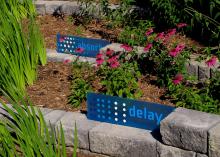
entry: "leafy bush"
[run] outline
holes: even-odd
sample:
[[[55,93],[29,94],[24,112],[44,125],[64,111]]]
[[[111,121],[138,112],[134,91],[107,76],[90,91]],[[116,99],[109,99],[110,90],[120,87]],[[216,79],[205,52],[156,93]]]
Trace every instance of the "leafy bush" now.
[[[216,71],[214,75],[212,77],[210,81],[209,88],[210,94],[213,98],[219,100],[220,102],[220,96],[219,98],[220,94],[220,72],[218,71]]]
[[[140,76],[140,72],[138,71],[137,64],[135,63],[122,63],[119,68],[114,69],[106,67],[103,67],[101,68],[102,72],[102,79],[101,83],[104,88],[105,89],[106,89],[105,93],[109,95],[118,96],[128,98],[139,98],[141,95],[141,91],[139,90],[138,83],[138,79]]]
[[[158,78],[157,80],[159,84],[165,86],[167,85],[170,78],[175,77],[178,73],[183,74],[187,73],[186,72],[185,65],[189,59],[190,51],[186,48],[184,43],[175,43],[171,42],[173,37],[174,39],[176,33],[176,29],[171,29],[165,32],[158,33],[154,33],[152,28],[151,28],[147,30],[146,35],[147,43],[144,49],[145,53],[141,54],[140,58],[140,62],[142,70],[140,71],[146,72],[144,73],[149,72],[155,74]],[[142,64],[147,64],[149,61],[150,65],[148,63],[149,68],[145,66],[142,66]],[[143,71],[146,70],[142,68],[148,68],[149,71]],[[146,62],[144,63],[141,62]]]
[[[138,69],[138,66],[136,62],[132,60],[132,48],[127,45],[123,45],[123,47],[128,50],[127,51],[121,52],[113,52],[115,51],[109,49],[104,53],[99,53],[96,60],[98,68],[97,75],[100,77],[102,86],[103,88],[102,92],[103,92],[110,95],[123,97],[128,98],[139,98],[142,94],[140,90],[139,91],[138,81],[141,75]],[[127,58],[129,53],[129,58]]]
[[[146,44],[146,38],[144,37],[145,31],[149,28],[153,27],[153,25],[151,21],[145,20],[142,20],[134,22],[133,26],[128,25],[124,27],[123,31],[120,34],[118,38],[119,42],[124,43],[126,43],[133,46],[135,45],[142,46]]]
[[[68,98],[68,102],[75,107],[76,107],[80,106],[82,102],[86,100],[86,96],[87,92],[92,91],[92,86],[93,76],[91,72],[92,72],[92,67],[88,64],[90,63],[77,62],[77,61],[73,63],[73,78],[71,88],[71,94]]]
[[[176,106],[181,107],[192,109],[205,112],[220,114],[220,102],[216,99],[211,96],[210,97],[210,92],[208,89],[208,87],[204,87],[200,88],[187,86],[183,84],[175,85],[170,81],[168,88],[170,96],[174,99],[174,102],[176,102]]]

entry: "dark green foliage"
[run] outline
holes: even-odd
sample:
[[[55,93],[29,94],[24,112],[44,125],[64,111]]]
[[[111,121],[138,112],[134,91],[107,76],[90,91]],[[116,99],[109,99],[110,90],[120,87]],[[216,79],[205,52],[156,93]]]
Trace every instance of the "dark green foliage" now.
[[[151,0],[147,1],[141,0],[136,0],[136,2],[140,7],[144,7],[145,14],[149,15],[148,18],[153,20],[159,29],[165,29],[170,27],[174,27],[178,23],[183,22],[188,24],[191,28],[189,32],[191,36],[207,44],[210,44],[216,46],[220,41],[220,4],[219,0],[210,0],[212,1],[204,0]]]
[[[218,71],[216,71],[214,75],[212,77],[210,81],[209,88],[210,93],[213,98],[219,100],[220,102],[220,72]]]
[[[145,20],[140,20],[133,23],[131,27],[130,25],[124,27],[123,31],[121,33],[118,38],[119,42],[124,43],[126,43],[133,46],[133,45],[144,46],[146,43],[146,37],[144,36],[147,29],[153,27],[153,25],[151,21]]]
[[[86,96],[87,92],[92,91],[92,82],[94,78],[91,72],[92,72],[92,67],[88,64],[90,63],[77,62],[77,61],[73,63],[73,78],[71,88],[71,94],[68,98],[68,102],[75,107],[76,107],[80,106],[82,102],[86,100]]]
[[[117,68],[110,68],[105,66],[101,67],[100,68],[98,73],[101,78],[101,83],[104,89],[104,93],[109,94],[107,95],[118,96],[128,98],[139,98],[142,94],[138,86],[138,80],[140,77],[141,76],[136,63],[131,63],[125,62],[127,63],[123,63]]]
[[[174,101],[178,107],[182,107],[196,110],[206,112],[220,114],[220,102],[216,99],[211,96],[210,97],[210,92],[207,87],[202,87],[198,88],[194,86],[177,85],[178,86],[173,85],[170,81],[168,88],[170,96],[174,99]]]

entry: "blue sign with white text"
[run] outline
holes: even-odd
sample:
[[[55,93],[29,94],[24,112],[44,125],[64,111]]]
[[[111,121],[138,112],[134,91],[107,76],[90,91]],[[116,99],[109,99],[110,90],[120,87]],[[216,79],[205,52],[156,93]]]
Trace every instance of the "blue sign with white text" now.
[[[90,57],[96,57],[97,53],[99,53],[100,48],[104,47],[109,44],[110,44],[110,42],[106,40],[97,39],[85,38],[74,36],[67,35],[63,35],[57,34],[57,52],[64,53],[68,53],[81,56]]]
[[[140,101],[112,96],[105,95],[101,94],[92,93],[88,93],[87,96],[87,111],[88,111],[87,115],[88,119],[115,124],[123,125],[128,126],[145,129],[153,131],[159,129],[160,122],[167,116],[175,109],[174,107],[153,103]]]

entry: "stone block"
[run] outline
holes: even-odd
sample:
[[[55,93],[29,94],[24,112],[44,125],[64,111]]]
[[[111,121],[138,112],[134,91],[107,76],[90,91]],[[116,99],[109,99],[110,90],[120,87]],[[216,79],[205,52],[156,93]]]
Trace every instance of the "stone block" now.
[[[53,111],[53,109],[45,108],[41,108],[43,107],[39,108],[42,113],[44,116],[49,113]]]
[[[74,62],[77,59],[82,62],[87,62],[91,64],[91,65],[95,65],[96,61],[96,59],[95,58],[87,57],[78,57],[75,55],[68,54],[62,53],[58,53],[54,50],[52,50],[48,49],[47,52],[47,60],[53,62],[62,62],[66,59],[70,59],[72,61],[70,62]]]
[[[210,129],[208,133],[209,135],[208,141],[209,143],[209,157],[220,157],[220,123],[217,124],[217,125]]]
[[[208,147],[208,130],[220,121],[220,116],[192,110],[181,108],[177,108],[176,110],[164,119],[161,123],[160,130],[162,137],[162,139],[165,144],[180,148],[187,150],[191,150],[199,153],[203,153],[206,154],[208,150],[207,145]]]
[[[40,15],[45,15],[46,13],[46,8],[45,4],[35,4],[37,14]]]
[[[195,78],[198,79],[198,62],[194,61],[190,61],[192,62],[189,62],[186,66],[187,71],[189,75],[197,77]]]
[[[80,13],[80,9],[81,11],[79,4],[75,1],[76,2],[71,2],[65,3],[62,7],[62,12],[65,14],[69,15],[76,14]]]
[[[90,145],[90,150],[93,152],[104,154],[111,156],[130,157],[144,157],[142,156],[156,157],[156,141],[149,131],[146,130],[129,127],[117,125],[110,124],[106,123],[103,123],[92,129],[89,133]]]
[[[202,154],[198,153],[197,152],[196,157],[209,157],[205,154]]]
[[[50,128],[51,125],[52,129],[56,129],[55,128],[57,121],[59,121],[67,112],[60,110],[54,110],[50,112],[44,116],[45,121]]]
[[[165,145],[159,142],[157,142],[157,157],[196,157],[196,153],[192,151],[188,151],[174,147]]]
[[[69,2],[65,1],[43,1],[45,5],[46,10],[46,14],[63,13],[62,12],[62,8],[64,5],[65,4]]]
[[[205,80],[210,78],[210,75],[211,71],[209,67],[203,63],[202,62],[199,66],[198,71],[198,79],[201,80]]]
[[[104,52],[108,49],[110,49],[116,51],[124,51],[123,47],[122,49],[121,46],[123,44],[117,43],[113,43],[111,44],[110,44],[100,49],[100,51],[104,51]]]
[[[79,145],[78,147],[80,148],[89,150],[89,132],[91,129],[99,124],[99,122],[92,121],[87,119],[86,115],[80,113],[74,112],[67,112],[56,124],[56,126],[58,129],[59,132],[59,126],[61,122],[63,129],[65,138],[66,146],[74,146],[74,135],[75,123],[76,123],[78,138]]]

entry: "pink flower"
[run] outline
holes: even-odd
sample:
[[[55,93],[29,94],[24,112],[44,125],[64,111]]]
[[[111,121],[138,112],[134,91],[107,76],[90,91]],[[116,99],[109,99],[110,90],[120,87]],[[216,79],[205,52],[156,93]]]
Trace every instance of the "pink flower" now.
[[[62,42],[64,42],[65,38],[64,37],[60,37],[59,41]]]
[[[63,63],[66,64],[70,63],[72,61],[68,58],[67,58],[65,59],[64,59]]]
[[[75,52],[78,53],[83,53],[84,51],[84,49],[82,48],[79,48],[75,49]]]
[[[103,58],[98,58],[100,59],[96,59],[97,66],[99,66],[103,64],[104,60]]]
[[[153,33],[153,28],[150,28],[146,31],[145,35],[148,36]]]
[[[147,52],[152,48],[153,44],[151,43],[150,43],[147,45],[146,46],[144,49],[145,52]]]
[[[183,79],[183,75],[181,74],[177,74],[173,79],[173,81],[172,79],[173,84],[177,85],[181,83]]]
[[[120,66],[120,63],[116,60],[114,61],[110,64],[111,69],[112,68],[116,68]]]
[[[160,32],[162,33],[158,33],[155,39],[155,41],[162,40],[164,39],[164,32]]]
[[[177,48],[172,49],[169,53],[170,56],[175,57],[180,53],[181,53],[181,52],[185,47],[185,45],[184,44],[180,44],[175,47]]]
[[[210,58],[210,59],[206,61],[207,66],[210,67],[215,65],[217,61],[217,57],[216,56],[212,56],[212,58]]]
[[[110,64],[116,61],[117,61],[118,57],[119,56],[113,56],[106,61]]]
[[[129,52],[133,50],[134,49],[130,46],[126,44],[124,44],[119,47],[123,48],[125,51]]]
[[[186,27],[188,25],[185,23],[180,23],[176,25],[178,26],[176,27],[181,28]]]
[[[109,49],[107,49],[106,54],[107,56],[111,56],[114,52],[113,50]]]
[[[185,47],[185,44],[178,44],[180,45],[176,45],[178,46],[176,47],[178,51],[182,51]]]
[[[174,29],[172,29],[168,30],[168,34],[166,35],[171,36],[175,35],[176,31],[175,27]]]
[[[103,54],[102,53],[98,53],[96,56],[97,59],[99,59],[103,58]]]
[[[179,51],[175,48],[173,49],[169,52],[170,57],[171,56],[172,57],[176,57],[179,53]]]

